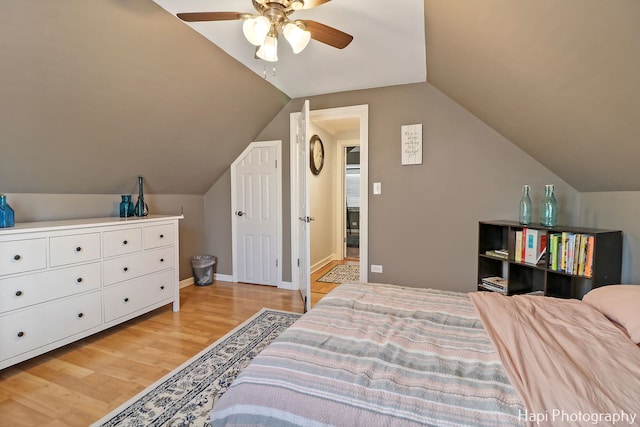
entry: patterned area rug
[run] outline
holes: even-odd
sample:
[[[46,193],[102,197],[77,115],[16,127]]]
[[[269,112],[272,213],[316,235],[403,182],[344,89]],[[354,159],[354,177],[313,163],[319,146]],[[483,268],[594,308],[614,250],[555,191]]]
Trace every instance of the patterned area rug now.
[[[356,282],[360,281],[360,265],[344,264],[340,264],[335,266],[328,272],[316,281],[320,282],[337,283]]]
[[[214,404],[222,395],[243,368],[263,349],[299,318],[301,314],[266,309],[262,310],[225,336],[214,343],[154,384],[91,426],[210,426],[209,414]]]

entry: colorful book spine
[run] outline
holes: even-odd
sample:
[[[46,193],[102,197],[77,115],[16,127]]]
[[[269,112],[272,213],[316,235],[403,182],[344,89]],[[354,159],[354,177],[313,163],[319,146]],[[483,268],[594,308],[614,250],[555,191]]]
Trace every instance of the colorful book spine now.
[[[586,250],[587,254],[586,255],[584,276],[588,277],[592,277],[593,255],[595,240],[594,236],[589,236],[588,238]]]

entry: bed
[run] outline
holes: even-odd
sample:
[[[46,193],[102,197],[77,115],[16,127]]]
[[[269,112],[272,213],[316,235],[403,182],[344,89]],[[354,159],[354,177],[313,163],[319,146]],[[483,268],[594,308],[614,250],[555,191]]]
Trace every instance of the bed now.
[[[343,284],[330,293],[252,361],[215,405],[211,413],[211,425],[334,426],[425,426],[624,425],[640,424],[640,320],[636,320],[639,305],[633,305],[628,294],[640,299],[639,287],[621,287],[628,295],[616,298],[593,291],[581,301],[532,296],[507,297],[491,292],[460,293],[377,284]]]

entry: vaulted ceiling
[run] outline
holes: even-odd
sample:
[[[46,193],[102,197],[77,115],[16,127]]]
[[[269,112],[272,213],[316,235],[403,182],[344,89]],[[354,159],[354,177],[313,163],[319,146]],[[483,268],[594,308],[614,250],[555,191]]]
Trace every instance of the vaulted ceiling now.
[[[132,190],[137,174],[149,177],[150,193],[204,194],[249,142],[254,139],[290,100],[288,94],[244,65],[152,0],[32,1],[0,0],[0,190],[4,192],[82,193],[116,193]],[[640,2],[633,0],[424,0],[420,13],[424,18],[427,80],[580,191],[640,190],[640,76]],[[344,15],[332,22],[332,9],[341,10],[350,0],[335,0],[323,6],[322,22],[339,27],[360,39],[367,39],[366,26],[357,24],[360,15],[352,16],[353,27],[343,29]],[[406,55],[403,61],[390,60],[370,71],[390,78],[376,85],[392,85],[405,64],[425,63],[425,55]],[[384,2],[384,19],[372,26],[378,35],[397,33],[396,2]],[[351,73],[340,60],[314,52],[326,70],[336,68],[344,75]],[[201,10],[216,10],[213,0],[198,0]],[[339,85],[322,87],[324,93],[349,89]],[[247,10],[248,1],[236,0],[239,11]]]

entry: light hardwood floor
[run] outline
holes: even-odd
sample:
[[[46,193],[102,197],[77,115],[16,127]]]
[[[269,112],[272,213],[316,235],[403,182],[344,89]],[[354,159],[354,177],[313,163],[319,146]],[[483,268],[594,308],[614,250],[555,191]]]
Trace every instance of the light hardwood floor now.
[[[110,329],[17,365],[0,371],[0,426],[45,426],[50,427],[87,426],[117,407],[243,322],[264,307],[303,313],[303,302],[298,291],[287,291],[265,286],[231,283],[216,281],[212,286],[189,286],[181,290],[181,311],[173,314],[169,305]],[[311,275],[312,306],[338,285],[316,281],[337,264],[353,263],[353,259],[331,262]]]
[[[332,261],[311,274],[311,308],[329,292],[339,285],[337,284],[322,282],[317,282],[321,277],[332,269],[335,265],[342,264],[354,264],[360,262],[356,259],[347,258],[339,261]]]
[[[303,303],[298,291],[287,291],[265,286],[216,282],[210,286],[189,286],[181,290],[181,312],[173,313],[169,305],[78,342],[0,371],[0,426],[46,426],[50,427],[87,426],[117,407],[243,322],[263,307],[298,312],[303,312]]]

